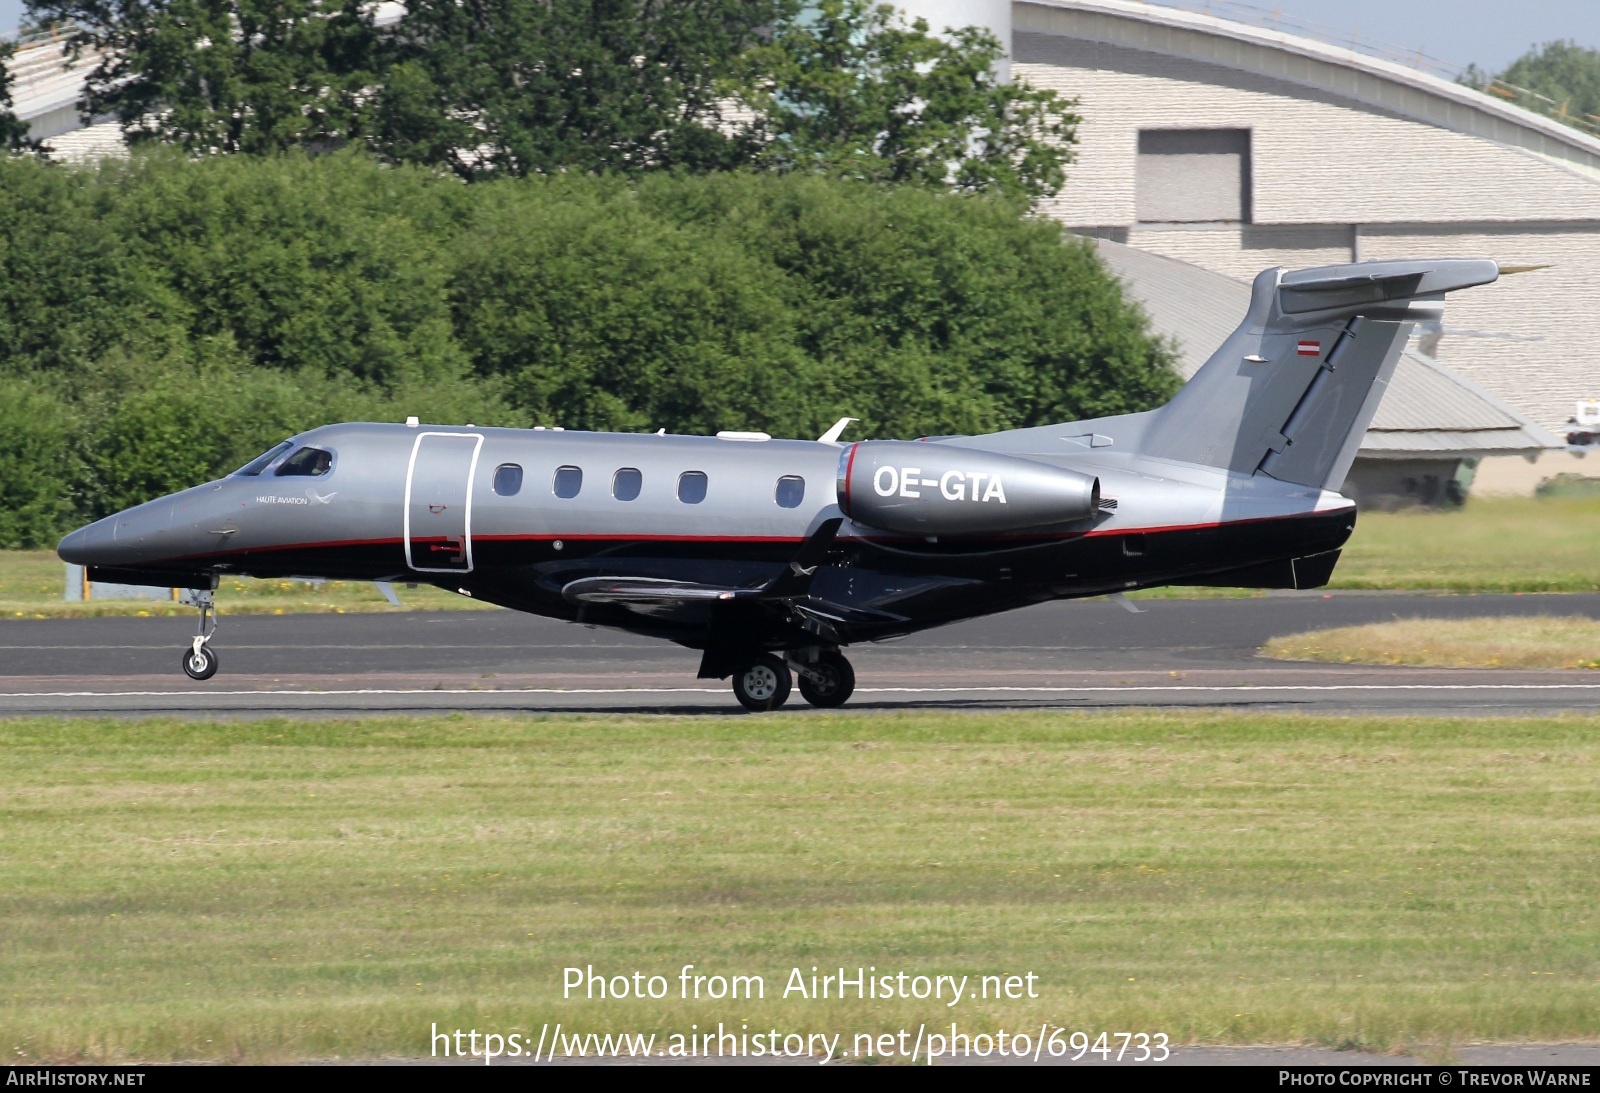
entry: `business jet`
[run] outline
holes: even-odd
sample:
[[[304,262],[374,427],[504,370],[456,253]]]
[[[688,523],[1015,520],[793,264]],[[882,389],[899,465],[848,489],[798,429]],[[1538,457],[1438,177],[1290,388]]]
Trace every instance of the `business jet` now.
[[[841,706],[856,685],[844,648],[1057,598],[1092,597],[1169,584],[1308,589],[1326,584],[1355,525],[1356,505],[1338,492],[1414,324],[1440,322],[1445,293],[1493,282],[1501,272],[1493,260],[1376,261],[1257,275],[1244,321],[1170,402],[1152,411],[981,435],[844,442],[847,418],[814,442],[727,431],[711,437],[397,423],[331,423],[285,440],[226,477],[116,513],[65,536],[58,553],[97,580],[185,588],[200,612],[199,631],[182,654],[182,670],[199,681],[216,674],[214,591],[223,575],[425,583],[511,609],[662,638],[701,652],[700,678],[730,679],[737,702],[754,711],[781,707],[795,685],[813,706]]]

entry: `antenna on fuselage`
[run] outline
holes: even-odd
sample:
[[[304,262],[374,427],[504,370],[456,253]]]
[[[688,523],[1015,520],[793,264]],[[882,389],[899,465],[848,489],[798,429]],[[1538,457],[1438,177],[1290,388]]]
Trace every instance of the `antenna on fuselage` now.
[[[840,419],[830,428],[818,438],[818,443],[837,444],[848,424],[860,420],[853,417],[845,417]]]

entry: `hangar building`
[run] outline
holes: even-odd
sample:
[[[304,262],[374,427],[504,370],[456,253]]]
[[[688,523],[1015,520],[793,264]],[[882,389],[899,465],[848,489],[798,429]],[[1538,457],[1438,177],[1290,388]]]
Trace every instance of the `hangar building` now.
[[[903,6],[938,29],[961,22],[984,24],[1011,43],[1011,73],[1079,100],[1078,148],[1065,189],[1043,209],[1074,230],[1247,283],[1262,268],[1437,255],[1493,256],[1504,265],[1551,265],[1451,301],[1444,330],[1418,339],[1362,448],[1364,480],[1375,486],[1384,459],[1392,475],[1386,493],[1417,484],[1415,500],[1428,500],[1429,482],[1460,480],[1472,460],[1511,453],[1533,456],[1556,445],[1577,400],[1600,397],[1600,311],[1593,303],[1600,278],[1600,139],[1426,71],[1267,25],[1135,0],[904,0]],[[1194,308],[1170,331],[1185,344],[1216,345],[1212,333],[1199,337]],[[1253,9],[1220,1],[1209,7],[1245,15]]]

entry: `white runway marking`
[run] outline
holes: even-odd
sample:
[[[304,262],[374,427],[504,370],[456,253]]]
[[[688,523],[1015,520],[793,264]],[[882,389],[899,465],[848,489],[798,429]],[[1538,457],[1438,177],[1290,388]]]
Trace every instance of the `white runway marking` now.
[[[1086,693],[1158,693],[1183,692],[1230,693],[1274,692],[1410,691],[1513,691],[1600,690],[1600,683],[1559,683],[1555,684],[1341,684],[1078,686],[868,687],[857,688],[855,694]],[[635,688],[453,688],[300,690],[278,689],[251,690],[0,692],[0,698],[135,697],[221,697],[276,696],[323,697],[393,695],[471,695],[478,696],[559,695],[722,694],[728,688]]]

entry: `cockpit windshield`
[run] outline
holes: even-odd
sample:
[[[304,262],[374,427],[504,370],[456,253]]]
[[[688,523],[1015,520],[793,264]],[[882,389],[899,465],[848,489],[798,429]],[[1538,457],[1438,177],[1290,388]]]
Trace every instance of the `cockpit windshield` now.
[[[292,447],[292,442],[285,440],[233,472],[233,476],[257,476],[264,470],[276,459]]]
[[[300,449],[282,463],[274,472],[274,476],[325,476],[331,469],[333,461],[333,453],[327,450],[308,446]]]

